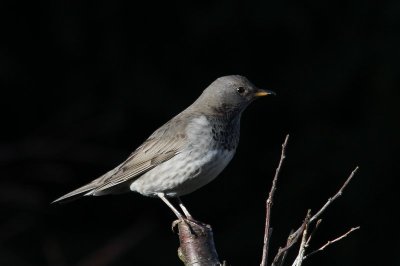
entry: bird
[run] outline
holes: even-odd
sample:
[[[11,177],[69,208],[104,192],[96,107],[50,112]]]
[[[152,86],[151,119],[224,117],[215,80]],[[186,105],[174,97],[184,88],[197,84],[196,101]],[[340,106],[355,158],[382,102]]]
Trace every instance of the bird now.
[[[254,99],[269,95],[276,95],[273,91],[258,88],[249,81],[246,77],[238,75],[231,75],[218,78],[205,89],[195,102],[155,131],[123,162],[116,167],[91,182],[56,199],[52,203],[65,201],[80,196],[96,196],[133,191],[149,197],[158,197],[170,208],[179,219],[194,219],[182,202],[180,197],[191,193],[209,183],[219,175],[232,159],[238,145],[240,133],[240,121],[243,112]],[[177,198],[183,214],[170,202],[169,198]]]

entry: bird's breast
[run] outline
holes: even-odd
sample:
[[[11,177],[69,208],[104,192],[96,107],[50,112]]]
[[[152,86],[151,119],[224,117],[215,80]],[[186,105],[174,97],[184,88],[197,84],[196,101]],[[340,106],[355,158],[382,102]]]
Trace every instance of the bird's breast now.
[[[238,145],[240,133],[240,119],[228,120],[223,118],[217,117],[207,117],[203,115],[193,119],[188,125],[186,129],[186,134],[188,138],[188,143],[193,146],[200,147],[206,147],[210,149],[216,149],[223,150],[234,151]]]
[[[142,194],[151,196],[156,194],[162,192],[171,197],[184,195],[192,192],[205,185],[217,177],[232,159],[235,153],[237,143],[237,139],[230,139],[225,135],[230,135],[230,132],[222,133],[216,133],[227,129],[222,125],[203,116],[197,116],[187,125],[186,130],[187,143],[181,152],[170,159],[162,163],[143,175],[131,184],[131,190],[136,191]]]

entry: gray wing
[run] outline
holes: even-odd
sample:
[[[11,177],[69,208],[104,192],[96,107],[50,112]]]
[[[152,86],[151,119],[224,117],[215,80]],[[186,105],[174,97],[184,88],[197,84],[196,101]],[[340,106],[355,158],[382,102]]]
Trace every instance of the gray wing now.
[[[71,197],[80,195],[84,193],[87,195],[98,195],[107,194],[107,191],[114,187],[127,181],[133,181],[156,166],[170,159],[181,152],[186,142],[186,136],[184,133],[184,125],[176,117],[156,131],[121,164],[112,170],[94,180],[90,183],[75,190],[53,201],[53,203],[64,200]],[[175,121],[172,126],[170,122]],[[181,132],[178,134],[175,132]]]

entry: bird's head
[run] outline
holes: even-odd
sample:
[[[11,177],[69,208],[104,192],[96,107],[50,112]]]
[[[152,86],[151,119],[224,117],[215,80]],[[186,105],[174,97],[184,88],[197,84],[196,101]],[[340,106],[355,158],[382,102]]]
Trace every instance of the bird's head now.
[[[210,110],[214,110],[217,112],[221,112],[232,111],[241,113],[252,101],[260,97],[270,95],[276,95],[272,91],[260,89],[254,85],[245,77],[238,75],[231,75],[229,76],[224,76],[217,79],[206,88],[198,101],[201,102],[201,106],[207,106]]]

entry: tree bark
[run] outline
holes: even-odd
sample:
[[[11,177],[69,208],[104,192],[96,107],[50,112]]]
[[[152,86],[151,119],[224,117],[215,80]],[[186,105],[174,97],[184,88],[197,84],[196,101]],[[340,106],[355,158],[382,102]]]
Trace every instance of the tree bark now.
[[[199,222],[194,222],[185,220],[185,222],[178,220],[173,223],[178,225],[178,230],[180,245],[178,249],[178,255],[180,259],[181,259],[185,266],[198,266],[221,265],[220,261],[219,261],[217,252],[215,248],[212,229],[210,225]]]

